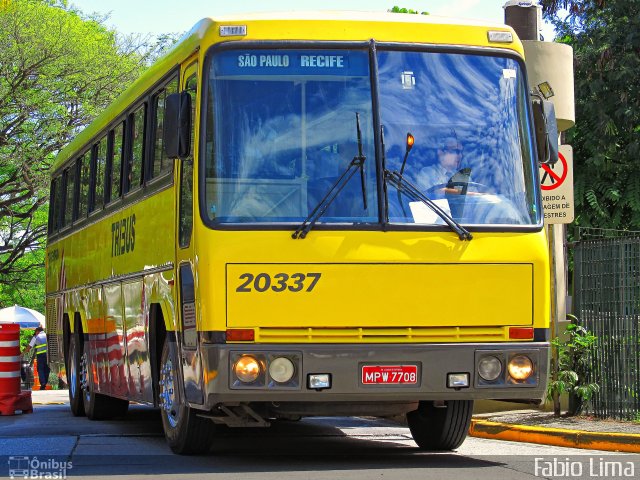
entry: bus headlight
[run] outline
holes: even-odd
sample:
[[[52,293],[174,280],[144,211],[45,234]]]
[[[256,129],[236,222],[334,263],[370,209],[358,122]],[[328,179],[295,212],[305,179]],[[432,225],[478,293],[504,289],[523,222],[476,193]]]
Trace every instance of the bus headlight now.
[[[501,375],[502,371],[502,364],[500,360],[494,356],[490,355],[484,357],[479,361],[477,369],[479,376],[486,381],[495,381]]]
[[[529,378],[533,373],[533,363],[530,358],[524,355],[517,355],[510,360],[507,367],[510,377],[518,381],[523,381]]]
[[[253,383],[259,376],[262,368],[260,362],[254,357],[250,355],[242,355],[236,362],[234,366],[234,373],[239,380],[244,383]]]
[[[295,372],[295,368],[294,365],[290,359],[285,357],[277,357],[270,362],[268,370],[269,370],[269,375],[275,382],[280,383],[285,383],[291,380]]]

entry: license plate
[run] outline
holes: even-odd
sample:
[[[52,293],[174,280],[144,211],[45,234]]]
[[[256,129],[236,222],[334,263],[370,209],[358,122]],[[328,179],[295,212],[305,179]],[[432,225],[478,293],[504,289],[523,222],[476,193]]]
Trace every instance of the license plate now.
[[[418,384],[418,370],[417,365],[366,365],[362,367],[362,384],[368,385],[375,384],[391,385],[402,384]]]

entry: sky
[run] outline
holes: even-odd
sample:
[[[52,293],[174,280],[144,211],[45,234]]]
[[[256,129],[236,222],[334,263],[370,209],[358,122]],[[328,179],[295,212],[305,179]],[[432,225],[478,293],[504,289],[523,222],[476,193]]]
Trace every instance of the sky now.
[[[304,10],[339,10],[386,11],[395,5],[419,11],[427,11],[433,15],[449,16],[504,23],[504,11],[502,7],[507,0],[296,0],[184,0],[177,2],[173,0],[70,0],[70,3],[86,13],[108,14],[109,18],[106,23],[124,34],[136,33],[140,34],[181,33],[187,31],[201,19],[210,16],[252,12]],[[544,37],[550,39],[551,29]]]

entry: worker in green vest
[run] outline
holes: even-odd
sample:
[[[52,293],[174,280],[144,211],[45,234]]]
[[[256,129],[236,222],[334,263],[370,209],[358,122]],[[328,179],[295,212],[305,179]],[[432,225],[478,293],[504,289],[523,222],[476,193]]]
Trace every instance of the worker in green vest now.
[[[48,378],[50,370],[47,361],[47,338],[43,328],[40,326],[35,329],[34,335],[29,344],[25,349],[25,353],[29,352],[33,348],[34,348],[37,361],[37,367],[40,384],[40,390],[45,390],[48,382]]]

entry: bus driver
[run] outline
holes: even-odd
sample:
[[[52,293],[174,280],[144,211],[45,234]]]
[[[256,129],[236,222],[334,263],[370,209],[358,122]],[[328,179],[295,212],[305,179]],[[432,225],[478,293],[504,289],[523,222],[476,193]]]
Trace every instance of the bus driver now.
[[[438,149],[437,154],[438,160],[436,164],[425,167],[421,169],[417,176],[417,182],[423,189],[427,190],[439,187],[432,192],[441,194],[448,193],[458,194],[458,190],[447,186],[454,175],[458,172],[462,156],[462,146],[456,137],[451,136],[446,138]]]

